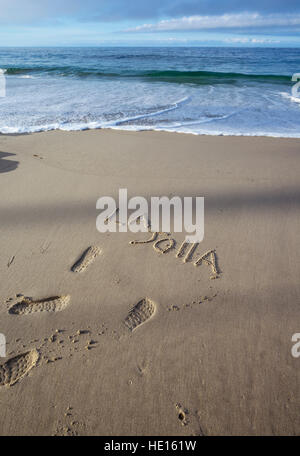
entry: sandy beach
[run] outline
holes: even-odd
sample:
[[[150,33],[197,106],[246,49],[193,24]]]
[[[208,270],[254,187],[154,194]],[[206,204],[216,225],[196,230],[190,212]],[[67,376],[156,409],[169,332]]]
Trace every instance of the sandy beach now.
[[[300,359],[292,356],[292,334],[299,333],[300,211],[300,140],[257,137],[201,136],[162,132],[137,132],[110,130],[92,130],[79,132],[58,131],[0,137],[0,314],[0,331],[7,339],[7,357],[0,359],[0,435],[177,435],[299,435]],[[130,244],[132,240],[148,240],[148,233],[99,233],[96,228],[96,200],[104,194],[118,198],[119,188],[127,188],[129,196],[205,196],[205,236],[188,262],[175,257],[184,235],[171,233],[175,246],[164,255],[156,251],[152,243]],[[211,281],[212,269],[206,262],[194,267],[195,260],[210,249],[215,249],[218,266],[218,278]]]

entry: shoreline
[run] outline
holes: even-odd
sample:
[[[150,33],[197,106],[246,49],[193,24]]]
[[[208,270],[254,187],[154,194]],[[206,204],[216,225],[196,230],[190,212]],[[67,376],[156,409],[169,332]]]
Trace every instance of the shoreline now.
[[[210,137],[249,138],[262,138],[294,140],[300,140],[300,136],[282,136],[261,134],[229,134],[219,133],[213,134],[203,133],[199,133],[180,131],[176,131],[160,129],[129,129],[102,127],[96,128],[88,128],[67,130],[61,129],[53,129],[37,131],[29,132],[24,132],[20,133],[16,132],[12,133],[4,133],[0,132],[0,136],[23,136],[39,134],[47,133],[52,132],[60,132],[71,133],[93,131],[112,131],[134,133],[141,133],[150,132],[161,133],[180,134],[203,137]]]

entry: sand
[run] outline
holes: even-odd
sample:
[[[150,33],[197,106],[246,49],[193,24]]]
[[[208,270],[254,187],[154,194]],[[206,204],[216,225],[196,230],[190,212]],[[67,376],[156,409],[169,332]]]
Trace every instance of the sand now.
[[[292,356],[292,334],[299,332],[300,212],[300,140],[287,139],[197,136],[171,133],[98,130],[82,132],[50,132],[18,136],[0,136],[0,314],[0,331],[7,339],[7,358],[0,358],[0,435],[20,435],[292,435],[300,433],[300,359]],[[171,247],[163,253],[166,243],[129,243],[134,240],[150,239],[147,233],[99,233],[96,229],[96,200],[105,194],[117,198],[119,188],[128,188],[128,196],[205,196],[205,238],[187,259],[178,252],[184,235],[171,233]],[[213,269],[207,260],[194,265],[198,258],[210,251],[215,252],[219,270],[217,279],[211,280]]]

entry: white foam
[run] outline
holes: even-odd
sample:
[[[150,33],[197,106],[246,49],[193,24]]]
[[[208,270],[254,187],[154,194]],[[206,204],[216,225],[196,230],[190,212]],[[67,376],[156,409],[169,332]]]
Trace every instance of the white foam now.
[[[280,92],[281,96],[285,98],[290,100],[291,101],[296,103],[300,103],[300,95],[299,97],[295,97],[287,93],[283,92]]]
[[[166,131],[193,134],[248,136],[300,137],[300,119],[299,100],[286,92],[286,86],[270,85],[233,86],[223,85],[197,86],[159,82],[85,79],[53,77],[33,77],[29,75],[15,76],[7,75],[7,96],[0,99],[0,132],[5,134],[14,133],[30,133],[54,130],[72,131],[105,128],[136,131],[145,130]]]

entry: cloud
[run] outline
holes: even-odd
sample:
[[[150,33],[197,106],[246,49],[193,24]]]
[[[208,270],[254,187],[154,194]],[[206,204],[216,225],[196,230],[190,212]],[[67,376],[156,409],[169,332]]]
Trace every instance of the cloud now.
[[[208,16],[233,15],[246,11],[263,15],[276,14],[287,14],[300,13],[300,0],[212,0],[96,0],[0,0],[0,23],[8,25],[21,24],[29,24],[60,20],[103,22],[118,22],[132,20],[144,20],[153,21],[161,18],[179,20],[183,17],[204,17]]]
[[[63,1],[57,0],[0,0],[0,23],[7,25],[31,24],[43,21],[55,21],[59,20],[61,16],[66,17],[75,17],[83,13],[83,3],[79,0],[75,0],[71,2],[68,0]]]
[[[293,13],[300,12],[300,4],[299,0],[221,0],[200,0],[178,1],[175,0],[169,9],[170,17],[176,17],[198,15],[220,15],[228,13],[254,12],[263,14],[280,13]]]
[[[197,31],[204,30],[229,29],[262,28],[291,27],[300,26],[300,14],[274,14],[262,15],[258,13],[240,13],[238,14],[229,14],[205,16],[186,16],[179,18],[164,20],[162,20],[155,24],[145,24],[124,30],[127,32],[154,32],[177,31]]]
[[[231,38],[227,38],[223,40],[223,42],[233,44],[277,44],[281,42],[279,40],[267,39],[254,38],[240,37],[235,37]]]
[[[41,0],[0,0],[0,23],[9,25],[20,24],[31,24],[59,20],[66,20],[82,22],[116,22],[125,20],[144,19],[150,18],[155,19],[165,14],[172,4],[171,0],[160,1],[162,0],[151,0],[151,2],[144,0]],[[185,0],[176,1],[179,5],[189,3]]]

